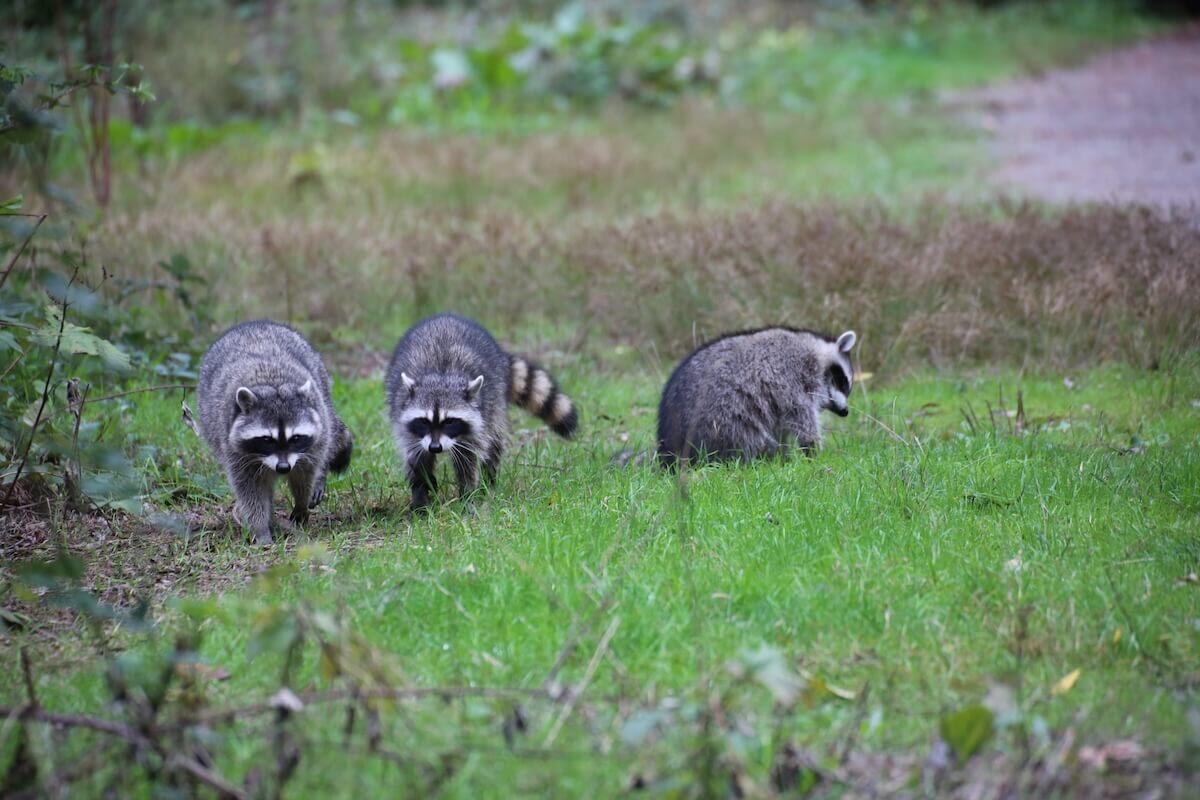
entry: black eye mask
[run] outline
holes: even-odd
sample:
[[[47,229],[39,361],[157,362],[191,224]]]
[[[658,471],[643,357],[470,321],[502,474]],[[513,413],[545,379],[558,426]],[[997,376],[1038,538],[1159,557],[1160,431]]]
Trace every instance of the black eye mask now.
[[[287,449],[292,452],[303,452],[308,450],[311,445],[313,440],[311,436],[305,435],[297,434],[291,436],[287,442]]]
[[[829,377],[834,387],[844,395],[848,395],[850,391],[850,385],[848,377],[840,364],[833,364],[829,370]]]
[[[265,456],[277,453],[283,448],[280,441],[274,437],[261,436],[241,441],[241,446],[244,451],[260,456]]]
[[[427,435],[443,434],[451,438],[459,438],[470,432],[470,426],[463,420],[448,416],[435,426],[428,419],[422,418],[412,419],[407,426],[409,433],[415,437],[421,438]]]
[[[447,436],[454,438],[458,438],[469,432],[469,426],[463,420],[451,417],[447,417],[443,422],[441,426],[442,432]]]

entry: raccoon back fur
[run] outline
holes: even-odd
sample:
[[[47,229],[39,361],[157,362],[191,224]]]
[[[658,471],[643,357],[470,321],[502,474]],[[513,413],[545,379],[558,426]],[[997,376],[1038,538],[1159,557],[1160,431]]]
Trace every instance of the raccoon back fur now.
[[[813,331],[780,327],[730,333],[700,346],[677,366],[662,393],[658,422],[658,456],[664,467],[705,457],[719,460],[748,459],[773,455],[787,449],[793,440],[806,453],[819,445],[822,434],[818,412],[825,409],[846,417],[853,375],[849,354],[857,338],[851,330],[836,339]]]
[[[274,483],[285,475],[295,502],[290,519],[301,524],[324,497],[327,470],[340,472],[349,465],[353,447],[352,436],[332,405],[331,380],[317,352],[297,331],[266,319],[238,324],[216,340],[201,361],[198,395],[200,432],[225,470],[235,497],[235,515],[260,543],[272,542]]]
[[[578,414],[570,398],[559,390],[548,372],[522,357],[508,354],[483,326],[465,317],[445,313],[426,318],[409,329],[396,346],[385,379],[385,392],[395,439],[406,466],[406,475],[412,491],[412,509],[421,511],[429,505],[430,492],[436,489],[434,466],[438,453],[449,453],[456,473],[460,496],[465,496],[478,485],[481,467],[485,480],[494,481],[508,436],[507,402],[519,405],[546,422],[554,432],[568,439],[578,426]]]

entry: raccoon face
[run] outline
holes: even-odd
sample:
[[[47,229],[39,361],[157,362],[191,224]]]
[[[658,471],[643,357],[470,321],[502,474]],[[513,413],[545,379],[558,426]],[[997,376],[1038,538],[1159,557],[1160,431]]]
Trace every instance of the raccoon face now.
[[[286,386],[277,387],[263,386],[251,388],[239,387],[234,400],[238,410],[228,439],[245,463],[257,462],[280,475],[289,473],[301,459],[305,458],[322,432],[321,418],[316,407],[311,378],[299,387]]]
[[[856,334],[852,331],[847,331],[841,335],[831,347],[824,373],[822,407],[844,417],[848,415],[848,397],[852,389],[853,371],[849,356],[850,351],[856,342]]]
[[[453,451],[457,448],[468,450],[473,447],[475,434],[484,425],[478,402],[480,389],[483,383],[483,375],[469,381],[461,376],[445,375],[424,376],[418,381],[401,372],[402,380],[409,393],[408,400],[396,426],[397,431],[408,443],[408,449],[431,454]]]

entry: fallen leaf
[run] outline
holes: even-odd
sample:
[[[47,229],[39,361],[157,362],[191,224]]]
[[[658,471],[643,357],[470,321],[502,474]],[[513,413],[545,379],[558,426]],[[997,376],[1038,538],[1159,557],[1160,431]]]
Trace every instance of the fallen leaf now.
[[[176,674],[182,677],[189,677],[195,679],[203,679],[217,681],[224,681],[231,677],[231,673],[222,667],[193,662],[177,663],[175,667]]]
[[[994,733],[994,714],[983,705],[973,705],[942,717],[939,728],[942,739],[951,747],[958,763],[962,764],[980,749]]]
[[[1071,690],[1078,680],[1081,674],[1081,669],[1077,668],[1061,678],[1051,689],[1051,694],[1057,696],[1065,693]]]
[[[1120,768],[1129,766],[1145,757],[1145,751],[1140,744],[1131,740],[1121,740],[1097,747],[1087,746],[1080,749],[1078,756],[1080,763],[1098,770],[1105,770],[1111,766]]]

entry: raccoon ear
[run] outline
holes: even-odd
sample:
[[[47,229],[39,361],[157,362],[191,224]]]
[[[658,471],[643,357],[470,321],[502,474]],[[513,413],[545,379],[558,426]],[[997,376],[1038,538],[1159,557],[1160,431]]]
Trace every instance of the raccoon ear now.
[[[484,381],[484,375],[480,375],[468,383],[466,391],[466,400],[472,400],[476,396]]]
[[[840,352],[847,353],[854,347],[857,337],[855,331],[849,330],[838,337],[836,344]]]
[[[310,377],[305,383],[298,388],[298,393],[302,395],[309,395],[311,391],[312,387],[312,381]]]
[[[236,392],[236,402],[241,411],[245,412],[250,410],[256,404],[258,399],[251,390],[245,387],[239,387]]]
[[[405,373],[401,371],[401,378],[404,385],[409,391],[410,393],[414,391],[416,386],[416,381],[414,380]]]

